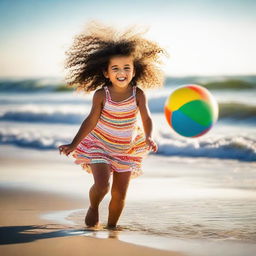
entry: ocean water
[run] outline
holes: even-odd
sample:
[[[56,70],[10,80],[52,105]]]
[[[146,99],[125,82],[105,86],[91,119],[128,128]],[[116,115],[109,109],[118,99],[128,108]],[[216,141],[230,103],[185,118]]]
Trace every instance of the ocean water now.
[[[154,136],[159,148],[156,154],[150,154],[144,165],[145,174],[131,183],[128,194],[127,205],[121,218],[122,231],[121,236],[128,235],[124,240],[129,241],[129,233],[133,233],[169,239],[197,239],[207,241],[229,241],[242,244],[238,252],[232,251],[232,243],[227,247],[230,253],[226,253],[221,255],[254,255],[250,252],[246,254],[246,249],[255,250],[252,246],[256,241],[256,108],[256,87],[245,89],[230,88],[226,89],[209,89],[218,102],[220,111],[218,121],[208,133],[198,138],[184,138],[174,133],[168,125],[163,114],[163,108],[166,98],[176,87],[190,80],[181,78],[173,81],[161,89],[146,91],[154,125]],[[41,152],[54,152],[58,154],[57,147],[64,143],[70,143],[77,132],[82,122],[90,111],[92,95],[79,95],[70,91],[54,91],[55,85],[38,80],[27,87],[27,82],[18,90],[16,85],[10,90],[4,88],[0,93],[0,144],[5,145],[10,145],[23,149],[35,150]],[[66,214],[66,218],[81,227],[86,209],[75,209],[71,214]],[[108,200],[102,202],[103,223],[106,223]],[[243,77],[248,81],[256,81],[256,77]],[[77,189],[75,185],[70,187],[70,191]],[[199,76],[196,81],[204,81]],[[208,255],[220,255],[216,252]],[[162,250],[167,245],[163,242]],[[173,245],[167,248],[175,249]]]
[[[50,149],[56,149],[59,144],[66,143],[70,143],[78,130],[82,122],[89,113],[91,106],[92,93],[88,95],[84,95],[73,92],[62,92],[54,91],[56,84],[51,85],[52,90],[49,90],[50,82],[38,80],[29,83],[29,91],[27,88],[28,82],[17,82],[21,89],[18,92],[16,84],[16,92],[11,85],[9,91],[3,86],[4,82],[0,83],[0,118],[0,143],[5,144],[10,144],[43,150]],[[256,139],[256,103],[255,99],[256,93],[256,86],[248,89],[238,89],[234,88],[224,89],[211,89],[210,91],[217,100],[220,111],[219,118],[213,129],[203,136],[195,139],[185,138],[174,133],[168,125],[163,114],[163,109],[165,101],[168,96],[177,86],[181,85],[182,79],[175,80],[161,89],[150,90],[146,91],[148,97],[149,107],[152,114],[154,125],[154,136],[159,146],[158,155],[220,158],[227,159],[237,159],[241,161],[256,161],[255,147]]]

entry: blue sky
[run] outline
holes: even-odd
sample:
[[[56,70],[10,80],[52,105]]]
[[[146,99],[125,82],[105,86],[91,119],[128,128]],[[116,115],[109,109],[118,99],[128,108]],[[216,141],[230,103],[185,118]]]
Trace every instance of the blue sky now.
[[[61,0],[0,0],[0,27],[1,31],[0,46],[1,55],[0,64],[0,77],[7,77],[18,76],[22,77],[53,76],[63,76],[63,68],[64,52],[70,43],[73,36],[81,31],[84,24],[92,18],[117,27],[123,27],[133,24],[139,24],[149,28],[148,37],[158,42],[170,52],[170,59],[165,61],[164,69],[167,75],[201,75],[256,74],[256,53],[255,49],[256,41],[255,29],[256,21],[256,1],[220,0],[211,1],[207,0],[176,1],[158,0],[136,1],[132,0],[120,1],[105,1],[101,0],[89,1],[75,0],[71,1]]]

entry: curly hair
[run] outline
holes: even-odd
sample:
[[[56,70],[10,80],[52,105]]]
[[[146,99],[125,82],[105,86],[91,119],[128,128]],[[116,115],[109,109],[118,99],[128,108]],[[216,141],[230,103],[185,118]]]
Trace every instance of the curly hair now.
[[[66,52],[65,67],[68,73],[65,78],[68,87],[75,87],[77,91],[89,92],[105,85],[110,85],[111,82],[104,76],[103,71],[107,70],[110,58],[116,56],[132,56],[135,71],[135,75],[131,82],[134,85],[138,85],[144,88],[149,88],[163,86],[164,74],[158,65],[159,64],[163,64],[159,57],[168,55],[167,51],[159,46],[156,42],[146,39],[141,36],[145,31],[139,32],[134,25],[123,31],[116,31],[113,27],[104,25],[97,21],[94,20],[87,23],[84,30],[80,34],[76,35],[70,48]]]

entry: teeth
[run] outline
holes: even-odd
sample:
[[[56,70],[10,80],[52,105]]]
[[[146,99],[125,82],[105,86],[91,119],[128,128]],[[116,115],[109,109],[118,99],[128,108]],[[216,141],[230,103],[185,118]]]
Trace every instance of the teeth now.
[[[126,79],[124,78],[117,78],[118,80],[123,81]]]

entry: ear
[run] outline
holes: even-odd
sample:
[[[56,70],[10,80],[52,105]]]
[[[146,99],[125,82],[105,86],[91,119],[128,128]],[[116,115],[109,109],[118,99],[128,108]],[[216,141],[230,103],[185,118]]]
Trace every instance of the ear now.
[[[136,73],[134,69],[133,71],[133,75],[132,76],[134,77]]]
[[[104,70],[102,71],[105,78],[108,78],[108,73]]]

